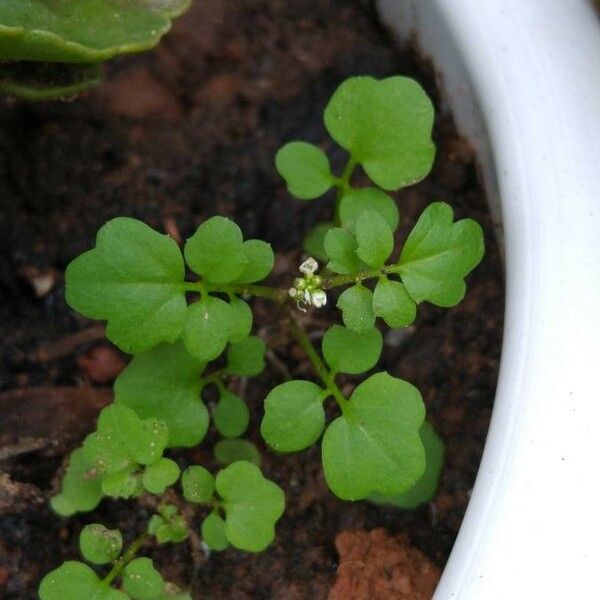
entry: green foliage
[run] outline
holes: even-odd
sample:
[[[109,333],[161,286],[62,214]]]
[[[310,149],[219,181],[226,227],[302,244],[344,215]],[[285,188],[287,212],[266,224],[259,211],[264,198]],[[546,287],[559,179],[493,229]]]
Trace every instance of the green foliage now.
[[[222,506],[225,513],[225,534],[230,543],[237,548],[251,552],[261,552],[274,540],[274,525],[283,513],[285,502],[284,492],[278,486],[264,477],[257,466],[247,461],[237,461],[216,474],[215,489],[223,501]]]
[[[208,503],[213,496],[215,487],[214,477],[208,470],[198,465],[194,465],[187,468],[182,475],[182,485],[184,498],[190,502],[195,503]]]
[[[392,496],[376,494],[369,497],[370,501],[380,504],[390,504],[406,510],[412,510],[432,500],[435,496],[444,462],[444,444],[432,425],[425,421],[420,430],[420,437],[425,450],[426,458],[426,470],[416,484],[405,492]]]
[[[386,190],[393,190],[417,182],[428,173],[433,162],[435,150],[431,137],[434,115],[432,103],[419,84],[410,78],[397,76],[377,81],[370,77],[361,76],[349,78],[339,86],[325,109],[324,118],[325,126],[334,140],[351,154],[356,161],[361,164],[368,176],[380,187]]]
[[[125,566],[123,577],[123,586],[128,595],[134,600],[156,600],[160,596],[164,589],[164,582],[162,577],[159,572],[155,569],[152,562],[149,558],[141,557],[133,560]]]
[[[358,244],[354,236],[348,230],[341,228],[332,228],[326,234],[324,240],[324,250],[329,260],[327,267],[331,272],[343,274],[356,274],[361,268],[361,263],[357,253]]]
[[[181,446],[190,447],[199,443],[204,437],[208,429],[209,418],[207,409],[200,398],[201,383],[200,379],[205,363],[189,354],[181,341],[174,344],[162,344],[149,351],[136,355],[128,366],[119,376],[115,384],[115,402],[133,409],[142,418],[154,417],[164,421],[169,429],[168,447]]]
[[[173,460],[165,458],[160,458],[154,463],[150,465],[145,469],[142,480],[144,487],[150,492],[154,494],[162,494],[166,488],[175,483],[179,477],[180,470],[177,464]]]
[[[276,386],[269,394],[264,402],[265,413],[261,426],[261,434],[267,443],[277,451],[282,452],[291,452],[301,450],[313,444],[320,436],[325,425],[325,413],[323,407],[323,401],[328,393],[320,387],[310,381],[294,380]]]
[[[425,410],[420,394],[416,388],[407,382],[382,372],[372,376],[358,386],[353,393],[344,414],[333,421],[325,431],[322,444],[322,455],[325,477],[329,486],[338,497],[347,500],[356,500],[366,498],[375,493],[390,495],[406,491],[418,481],[425,469],[425,453],[418,433],[425,416]]]
[[[417,302],[425,300],[442,307],[454,306],[464,297],[466,289],[464,278],[481,260],[484,252],[483,233],[480,225],[472,219],[464,219],[453,223],[453,213],[451,207],[445,203],[437,202],[427,207],[410,234],[402,250],[399,266],[402,280],[412,298]]]
[[[314,145],[304,142],[290,142],[281,148],[276,154],[275,163],[277,170],[286,181],[290,194],[299,199],[308,200],[321,196],[331,188],[334,182],[334,178],[331,172],[329,161],[325,153]]]
[[[159,234],[146,225],[133,219],[122,217],[111,220],[98,231],[95,249],[86,252],[74,260],[66,269],[66,300],[75,310],[91,318],[108,320],[107,337],[123,350],[132,353],[143,352],[162,342],[174,342],[181,334],[186,314],[186,303],[183,286],[184,262],[177,244],[168,236]]]
[[[183,340],[188,352],[200,360],[207,361],[216,359],[224,350],[232,333],[232,312],[229,303],[216,297],[208,295],[188,308],[188,314],[183,335]]]
[[[325,238],[328,232],[335,224],[327,222],[325,223],[319,223],[308,233],[303,242],[303,249],[308,255],[314,257],[319,260],[324,261],[328,261],[328,255],[325,249]]]
[[[219,400],[213,411],[213,419],[215,426],[221,435],[225,437],[237,437],[243,434],[247,429],[250,417],[248,408],[245,403],[240,397],[226,389],[219,389]]]
[[[360,333],[351,330],[339,325],[333,325],[326,333],[323,339],[322,346],[323,356],[334,373],[358,374],[370,370],[378,361],[382,350],[383,342],[381,333],[378,329],[372,328]]]
[[[380,214],[374,211],[368,210],[360,214],[355,225],[357,245],[356,253],[361,260],[371,267],[377,268],[382,267],[392,251],[394,246],[393,234],[386,221]]]
[[[344,324],[350,329],[358,333],[363,333],[373,328],[375,321],[375,316],[373,310],[373,293],[367,288],[359,283],[345,290],[340,296],[337,303],[338,308],[342,311],[342,316]]]
[[[258,375],[263,371],[265,364],[264,360],[266,348],[264,341],[259,337],[255,336],[251,336],[240,342],[229,347],[227,354],[227,372],[234,375],[247,376],[249,377]]]
[[[382,317],[385,322],[392,328],[401,328],[409,325],[416,319],[416,304],[407,291],[405,286],[401,283],[382,276],[377,283],[374,290],[373,299],[373,311],[375,316]]]
[[[92,63],[107,60],[119,54],[142,51],[153,47],[170,28],[171,20],[186,10],[190,4],[190,0],[142,0],[138,2],[123,3],[118,0],[63,0],[49,4],[46,0],[6,0],[0,4],[0,59],[57,62]]]
[[[259,451],[254,444],[246,440],[237,438],[221,439],[215,446],[213,450],[215,459],[222,465],[229,465],[238,461],[247,461],[260,466],[261,462],[261,456]]]
[[[122,549],[122,536],[119,530],[110,530],[100,524],[95,523],[85,526],[80,534],[79,543],[82,556],[89,562],[100,565],[108,563],[117,559]]]
[[[240,343],[249,336],[252,328],[253,320],[252,310],[248,304],[236,296],[232,296],[229,300],[230,312],[229,335],[228,342],[235,344]]]
[[[204,542],[214,551],[221,551],[226,549],[229,545],[229,541],[226,534],[225,527],[225,522],[215,509],[203,521],[201,525],[201,534]]]
[[[96,600],[128,600],[128,596],[120,591],[110,588],[108,584],[100,580],[92,569],[83,563],[72,561],[67,561],[44,577],[40,583],[39,594],[41,600],[81,600],[85,599]]]
[[[350,189],[343,196],[340,202],[339,209],[339,215],[341,223],[345,228],[354,233],[357,220],[365,211],[373,211],[379,214],[384,220],[392,232],[397,229],[399,221],[399,213],[395,202],[390,196],[380,189],[371,187],[357,189]]]
[[[177,543],[181,542],[187,538],[189,534],[187,525],[182,515],[180,515],[175,506],[168,504],[161,504],[159,507],[159,513],[152,516],[148,524],[148,533],[154,536],[159,544],[170,543]]]

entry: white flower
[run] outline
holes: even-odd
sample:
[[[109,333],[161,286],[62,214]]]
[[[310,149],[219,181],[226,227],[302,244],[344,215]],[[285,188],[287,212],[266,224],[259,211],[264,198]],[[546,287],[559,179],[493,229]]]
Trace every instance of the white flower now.
[[[298,292],[298,291],[295,287],[291,287],[288,291],[290,297],[294,298],[297,296]]]
[[[311,302],[314,307],[319,308],[327,304],[327,297],[325,291],[321,290],[315,290],[311,295]]]
[[[310,257],[302,263],[299,268],[300,272],[306,275],[312,276],[318,269],[318,263],[314,258]]]

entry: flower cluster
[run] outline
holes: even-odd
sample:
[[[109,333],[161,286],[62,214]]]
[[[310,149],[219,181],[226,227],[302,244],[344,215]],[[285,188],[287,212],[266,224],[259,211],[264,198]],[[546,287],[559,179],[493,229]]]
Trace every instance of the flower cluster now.
[[[327,301],[326,292],[321,288],[322,280],[320,276],[315,274],[318,269],[318,263],[314,258],[310,257],[300,265],[299,270],[304,276],[294,279],[294,286],[289,289],[289,295],[297,301],[298,307],[302,310],[306,310],[305,306],[311,306],[319,308],[325,305]]]

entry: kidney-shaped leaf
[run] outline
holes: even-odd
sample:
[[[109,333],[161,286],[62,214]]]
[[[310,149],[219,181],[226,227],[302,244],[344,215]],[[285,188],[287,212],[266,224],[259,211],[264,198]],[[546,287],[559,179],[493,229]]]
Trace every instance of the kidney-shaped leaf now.
[[[365,498],[374,493],[390,495],[405,491],[416,483],[425,470],[425,452],[418,433],[425,416],[425,409],[419,391],[409,383],[382,372],[372,376],[356,388],[350,399],[348,408],[345,413],[330,424],[324,435],[322,445],[322,455],[325,477],[330,488],[337,496],[345,500],[356,500]]]
[[[367,371],[373,367],[379,359],[383,344],[381,332],[373,327],[361,333],[356,332],[339,325],[333,325],[325,334],[322,344],[324,358],[333,371],[351,374],[358,374]]]
[[[103,61],[119,54],[142,51],[153,47],[170,28],[171,20],[183,12],[190,4],[192,0],[138,0],[134,2],[124,2],[120,0],[61,0],[55,3],[44,0],[3,0],[0,4],[0,58],[14,60],[90,63]]]
[[[216,490],[223,500],[223,507],[226,513],[225,532],[230,543],[237,548],[252,552],[261,552],[274,540],[274,525],[283,513],[285,505],[285,496],[280,487],[263,476],[259,468],[250,462],[240,461],[230,465],[218,473],[216,479]]]
[[[481,226],[473,219],[463,219],[453,223],[453,210],[447,203],[437,202],[428,206],[422,214],[410,234],[403,248],[400,259],[400,274],[403,282],[412,298],[418,303],[425,300],[442,307],[454,306],[464,297],[466,289],[464,278],[482,259],[484,252],[483,232]]]
[[[379,187],[388,190],[395,190],[419,181],[426,176],[432,166],[435,150],[431,137],[434,114],[433,105],[418,82],[406,77],[396,76],[381,80],[364,76],[350,78],[342,83],[331,98],[324,115],[325,125],[331,136],[361,164],[368,175]]]
[[[71,262],[66,271],[66,299],[70,306],[87,317],[108,321],[106,336],[127,353],[135,353],[150,349],[163,341],[174,342],[182,332],[187,306],[183,289],[184,265],[180,250],[174,240],[153,230],[142,222],[129,218],[121,217],[109,221],[98,232],[95,248],[82,254]]]

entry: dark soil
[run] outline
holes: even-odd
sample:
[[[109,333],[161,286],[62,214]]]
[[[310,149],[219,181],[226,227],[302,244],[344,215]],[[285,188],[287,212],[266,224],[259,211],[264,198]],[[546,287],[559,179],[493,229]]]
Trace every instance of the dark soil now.
[[[102,339],[102,330],[71,311],[64,302],[63,272],[70,260],[93,245],[96,230],[112,216],[130,215],[185,239],[205,219],[217,213],[234,217],[247,236],[269,240],[279,254],[274,281],[289,282],[299,262],[298,246],[311,225],[331,214],[331,199],[303,203],[289,198],[272,165],[276,148],[292,138],[309,139],[329,151],[336,166],[344,159],[325,134],[320,113],[335,87],[350,74],[410,74],[420,79],[437,98],[430,70],[410,50],[399,51],[378,23],[370,1],[347,0],[202,0],[182,19],[157,51],[111,63],[103,87],[71,103],[24,104],[4,102],[0,109],[0,377],[2,421],[11,426],[0,432],[0,597],[7,600],[35,598],[39,578],[63,560],[77,558],[77,535],[84,523],[98,521],[121,528],[129,538],[140,532],[152,510],[143,503],[104,501],[96,512],[65,521],[55,517],[41,500],[50,497],[65,456],[93,426],[100,397],[88,386],[108,383],[122,360]],[[471,216],[483,223],[487,237],[487,256],[468,281],[468,297],[451,311],[422,305],[416,325],[399,333],[387,334],[382,367],[420,387],[431,419],[447,444],[447,459],[438,496],[430,505],[412,512],[339,501],[325,488],[317,447],[287,458],[264,453],[263,471],[285,488],[288,504],[274,544],[263,554],[252,555],[230,550],[207,557],[185,544],[148,550],[166,577],[184,586],[192,581],[195,597],[215,599],[325,599],[335,580],[338,557],[333,540],[343,530],[384,528],[392,535],[403,535],[439,568],[445,564],[459,528],[480,460],[495,391],[502,329],[503,281],[492,225],[469,146],[458,138],[448,115],[440,114],[435,127],[439,155],[433,173],[424,182],[396,194],[406,229],[429,201],[448,201],[460,216]],[[270,388],[282,380],[280,361],[296,376],[312,376],[309,365],[291,341],[278,333],[267,304],[255,303],[257,330],[274,344],[275,359],[262,376],[240,384],[255,415],[249,436],[257,441],[262,401]],[[211,462],[210,450],[216,438],[213,432],[200,450],[175,455],[182,461]],[[306,324],[318,339],[334,311],[311,314]],[[76,423],[67,431],[57,414]]]

